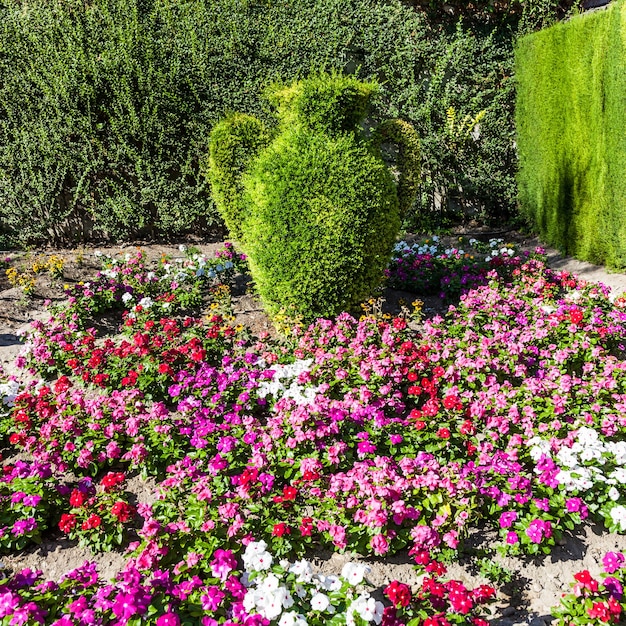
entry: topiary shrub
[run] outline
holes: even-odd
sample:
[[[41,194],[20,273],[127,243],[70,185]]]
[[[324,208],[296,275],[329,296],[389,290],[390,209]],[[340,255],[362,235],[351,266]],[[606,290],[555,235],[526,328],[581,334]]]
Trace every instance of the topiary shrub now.
[[[371,140],[366,138],[360,127],[370,100],[377,90],[376,84],[336,74],[322,74],[285,86],[276,86],[268,91],[268,98],[277,109],[279,124],[272,140],[253,157],[246,149],[268,141],[268,132],[250,116],[231,116],[215,127],[210,138],[209,175],[218,209],[249,259],[250,268],[259,294],[267,311],[274,316],[282,312],[306,321],[335,315],[344,310],[355,310],[379,285],[401,222],[401,212],[413,203],[419,175],[419,145],[415,131],[409,124],[396,120],[382,125]],[[399,144],[398,168],[402,171],[397,185],[378,148],[385,139]]]

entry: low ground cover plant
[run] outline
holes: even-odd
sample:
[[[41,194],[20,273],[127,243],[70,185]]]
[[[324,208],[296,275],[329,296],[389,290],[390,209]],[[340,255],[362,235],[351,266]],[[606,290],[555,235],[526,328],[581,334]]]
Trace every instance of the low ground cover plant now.
[[[407,318],[343,315],[292,329],[290,336],[255,338],[222,311],[200,319],[189,312],[186,290],[217,302],[226,288],[195,263],[175,276],[165,266],[185,268],[186,261],[165,261],[155,269],[133,256],[121,262],[105,260],[108,273],[98,289],[82,286],[79,298],[71,291],[66,305],[51,309],[51,321],[34,325],[19,361],[34,379],[23,384],[0,419],[4,457],[19,451],[31,457],[21,484],[12,480],[18,464],[5,461],[2,497],[10,499],[12,516],[1,529],[13,551],[39,539],[36,532],[82,540],[96,550],[118,545],[127,551],[127,565],[115,582],[101,581],[90,564],[57,582],[44,582],[36,572],[15,573],[0,584],[2,620],[68,625],[94,623],[140,624],[225,623],[300,625],[310,622],[410,624],[414,626],[456,623],[482,625],[492,587],[472,589],[445,579],[442,562],[461,553],[468,529],[481,522],[499,533],[498,551],[515,554],[549,553],[557,541],[591,517],[615,531],[626,532],[626,445],[623,441],[626,399],[626,302],[602,287],[547,268],[540,254],[524,255],[499,243],[481,251],[484,274],[444,315],[422,322],[417,332]],[[314,577],[300,559],[320,548],[382,557],[405,549],[426,575],[418,590],[390,580],[383,606],[359,588],[365,573],[356,565],[337,580]],[[140,472],[155,477],[158,492],[153,501],[132,503],[124,495],[123,480]],[[95,313],[116,310],[121,326],[118,335],[102,336],[90,325]],[[463,271],[466,253],[456,250],[439,259],[450,274]],[[435,254],[411,250],[412,263],[431,262]]]

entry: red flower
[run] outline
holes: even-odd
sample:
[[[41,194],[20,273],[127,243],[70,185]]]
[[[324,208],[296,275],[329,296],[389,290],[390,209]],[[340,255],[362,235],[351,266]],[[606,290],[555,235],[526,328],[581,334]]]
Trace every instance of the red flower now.
[[[412,371],[408,373],[407,377],[410,382],[416,382],[418,378],[418,376],[416,372]]]
[[[284,523],[277,523],[279,524],[275,524],[273,528],[272,535],[278,537],[282,537],[283,535],[290,534],[290,528]]]
[[[433,561],[425,567],[426,571],[430,573],[434,573],[435,575],[440,576],[446,573],[447,569],[443,563],[437,561]]]
[[[309,517],[306,517],[302,519],[299,529],[302,536],[311,536],[313,528],[313,519]]]
[[[78,489],[74,489],[71,494],[69,501],[73,507],[81,507],[84,503],[86,498],[84,494],[80,491]]]
[[[101,484],[106,492],[110,492],[113,488],[125,481],[125,474],[121,472],[109,472],[101,479]]]
[[[395,330],[401,330],[405,329],[407,325],[405,320],[401,318],[394,318],[393,321],[393,326]]]
[[[449,439],[451,434],[449,429],[444,427],[445,428],[440,428],[437,432],[437,436],[441,438],[442,439]]]
[[[391,602],[396,606],[400,606],[405,607],[409,605],[412,597],[410,589],[407,585],[394,580],[385,588],[384,592]]]
[[[171,366],[165,363],[161,363],[158,368],[158,372],[161,374],[165,374],[170,375],[173,373]]]
[[[59,378],[54,385],[55,393],[61,393],[67,390],[72,384],[68,378],[68,377],[64,375]]]
[[[415,551],[413,547],[409,553],[414,557],[415,562],[419,565],[427,565],[430,561],[430,553],[426,550],[416,550]]]
[[[445,372],[443,368],[440,366],[436,366],[433,371],[433,375],[436,377],[441,377],[443,376]]]
[[[611,621],[611,614],[607,605],[603,602],[595,602],[591,608],[587,609],[587,612],[590,618],[597,618],[604,622],[608,622]]]
[[[472,421],[470,420],[465,420],[462,424],[459,429],[459,432],[463,435],[473,435],[476,431],[475,427]]]
[[[577,325],[581,323],[583,319],[583,313],[580,309],[577,309],[570,311],[570,322]]]
[[[111,511],[118,521],[122,523],[128,522],[134,514],[134,508],[126,502],[122,501],[117,501],[112,507]]]
[[[283,489],[283,500],[288,501],[294,501],[296,498],[297,494],[297,490],[295,487],[291,486],[285,486]]]
[[[443,403],[444,407],[447,409],[453,409],[458,407],[462,404],[461,403],[458,397],[453,395],[449,395],[444,398]]]
[[[81,528],[82,530],[86,530],[98,528],[101,524],[101,517],[95,514],[91,514],[87,520],[82,523]]]
[[[592,592],[596,592],[598,588],[598,582],[590,574],[589,570],[584,570],[579,572],[574,575],[574,579],[583,585],[583,587],[588,589]]]
[[[10,443],[13,445],[23,445],[25,441],[26,437],[25,433],[21,432],[19,433],[12,433],[9,438]]]
[[[65,533],[69,533],[76,525],[77,521],[76,515],[72,514],[63,514],[60,521],[59,521],[58,525],[61,531]]]

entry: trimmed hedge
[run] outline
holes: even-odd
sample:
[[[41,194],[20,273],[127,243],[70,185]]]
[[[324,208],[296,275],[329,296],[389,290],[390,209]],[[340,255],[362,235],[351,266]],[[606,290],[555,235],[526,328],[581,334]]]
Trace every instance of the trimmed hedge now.
[[[287,85],[275,85],[266,95],[277,110],[279,125],[270,142],[262,123],[250,115],[232,114],[215,126],[211,134],[208,174],[219,209],[231,233],[247,256],[256,288],[267,311],[274,317],[282,315],[309,323],[320,317],[331,317],[343,311],[359,312],[359,306],[380,284],[400,227],[403,208],[412,204],[419,181],[412,174],[419,169],[419,140],[412,126],[400,120],[389,120],[377,128],[371,138],[364,135],[362,125],[371,99],[378,91],[378,85],[335,73],[321,73]],[[398,144],[400,175],[397,185],[379,150],[382,142]]]
[[[605,10],[578,17],[521,39],[517,48],[516,67],[518,85],[517,128],[520,167],[518,179],[521,209],[545,240],[566,253],[588,261],[626,268],[626,89],[626,2],[622,0]]]
[[[0,0],[0,218],[5,235],[18,243],[56,242],[99,237],[126,238],[144,234],[173,234],[189,231],[200,232],[220,222],[200,170],[211,128],[224,114],[235,110],[253,114],[270,126],[274,123],[267,105],[258,97],[263,87],[275,80],[289,81],[322,69],[354,73],[362,80],[375,80],[382,86],[378,109],[372,113],[372,125],[385,118],[401,117],[413,123],[421,137],[425,169],[418,201],[407,220],[419,223],[420,214],[458,201],[496,219],[511,213],[515,198],[513,134],[512,34],[507,28],[495,26],[483,34],[464,27],[451,31],[427,23],[425,17],[399,0],[292,0],[285,2],[226,0],[92,0],[31,0],[27,3]],[[448,134],[446,113],[451,106],[460,120],[485,110],[479,141],[465,139],[462,148]]]

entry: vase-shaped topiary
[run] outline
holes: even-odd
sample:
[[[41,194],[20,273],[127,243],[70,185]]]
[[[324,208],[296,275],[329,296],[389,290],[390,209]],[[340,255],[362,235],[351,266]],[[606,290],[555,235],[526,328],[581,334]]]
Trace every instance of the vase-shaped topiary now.
[[[353,311],[380,285],[399,228],[402,214],[411,204],[416,192],[419,175],[419,143],[415,130],[407,123],[397,119],[385,122],[367,139],[361,128],[370,99],[377,89],[375,84],[337,75],[322,74],[285,86],[271,88],[267,95],[277,109],[279,124],[272,134],[256,118],[236,113],[216,125],[210,136],[208,174],[216,203],[232,235],[247,255],[253,279],[266,310],[274,316],[280,313],[306,321],[335,315],[344,310]],[[398,182],[381,156],[380,146],[385,140],[398,144]]]

